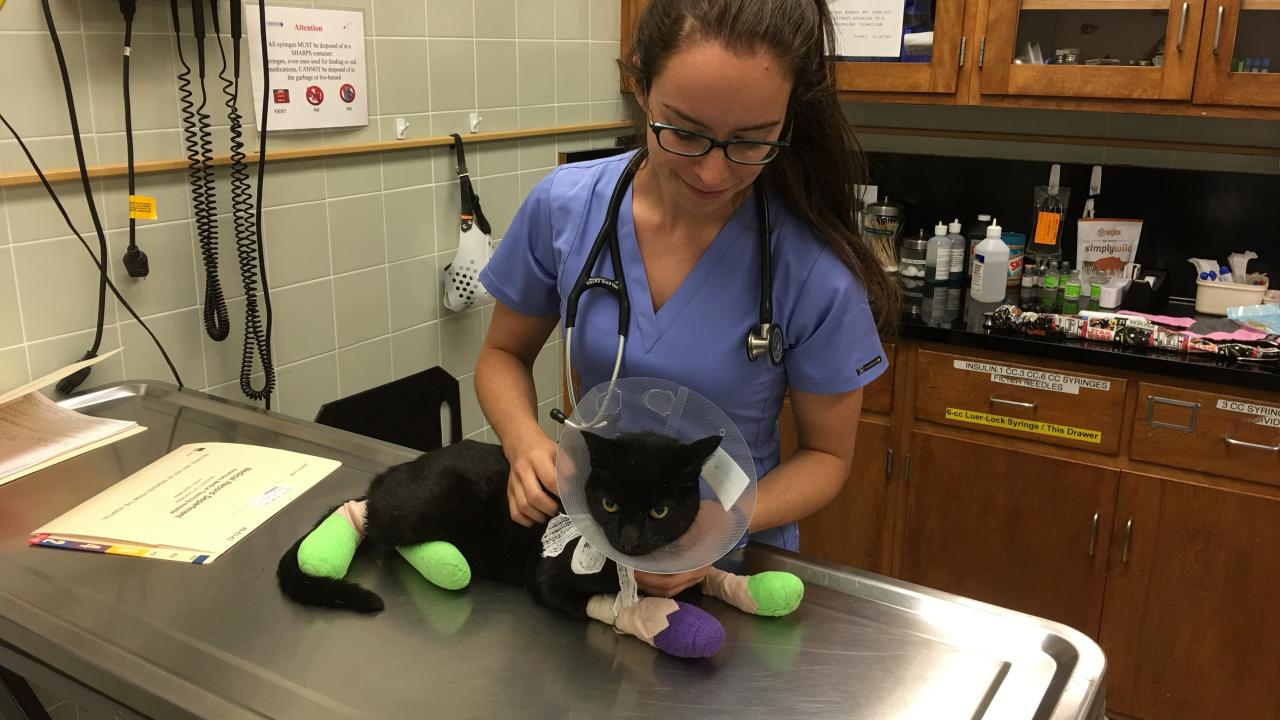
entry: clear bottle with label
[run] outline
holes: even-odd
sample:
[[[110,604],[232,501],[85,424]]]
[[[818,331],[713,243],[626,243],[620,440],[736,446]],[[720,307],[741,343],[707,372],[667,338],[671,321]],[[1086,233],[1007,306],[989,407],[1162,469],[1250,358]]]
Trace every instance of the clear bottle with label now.
[[[1058,281],[1058,286],[1059,290],[1065,290],[1071,275],[1071,262],[1063,260],[1060,265]]]
[[[926,281],[931,285],[940,285],[945,284],[949,281],[951,264],[951,240],[947,234],[947,226],[941,222],[935,225],[933,237],[929,239],[926,252]]]
[[[961,225],[959,220],[955,219],[948,225],[948,237],[951,241],[951,264],[948,282],[951,287],[962,287],[964,282],[966,266],[966,254],[968,250],[968,243],[961,231]]]
[[[1064,291],[1064,298],[1069,301],[1079,302],[1081,295],[1081,278],[1078,270],[1072,270],[1068,278]]]
[[[997,302],[1003,299],[1006,293],[1008,270],[1010,255],[1009,246],[1002,240],[1002,229],[995,220],[986,229],[986,238],[977,247],[974,254],[972,279],[970,289],[970,295],[973,299],[986,303]]]
[[[1059,266],[1058,262],[1054,260],[1050,260],[1045,273],[1043,286],[1047,295],[1052,296],[1058,292],[1059,286]]]

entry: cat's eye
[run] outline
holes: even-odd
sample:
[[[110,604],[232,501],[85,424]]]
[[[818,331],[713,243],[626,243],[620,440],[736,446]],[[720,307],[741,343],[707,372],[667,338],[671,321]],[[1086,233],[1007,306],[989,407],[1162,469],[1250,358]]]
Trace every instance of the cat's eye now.
[[[617,503],[608,498],[602,498],[601,503],[604,510],[609,513],[614,513],[618,511],[619,507]]]
[[[652,518],[660,520],[665,518],[669,513],[669,507],[665,505],[652,508],[649,512],[649,514]]]

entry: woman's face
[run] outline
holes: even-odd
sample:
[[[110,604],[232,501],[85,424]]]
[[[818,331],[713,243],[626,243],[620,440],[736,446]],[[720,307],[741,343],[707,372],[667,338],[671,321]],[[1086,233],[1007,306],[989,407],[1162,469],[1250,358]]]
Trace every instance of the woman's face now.
[[[704,133],[719,139],[777,140],[783,128],[792,81],[775,56],[764,49],[750,54],[734,54],[715,41],[695,43],[676,52],[651,83],[649,95],[638,98],[655,122]],[[652,129],[647,132],[650,169],[663,194],[683,211],[695,216],[722,214],[762,171],[763,166],[743,165],[729,161],[722,150],[714,147],[708,154],[695,158],[683,157],[662,149]]]

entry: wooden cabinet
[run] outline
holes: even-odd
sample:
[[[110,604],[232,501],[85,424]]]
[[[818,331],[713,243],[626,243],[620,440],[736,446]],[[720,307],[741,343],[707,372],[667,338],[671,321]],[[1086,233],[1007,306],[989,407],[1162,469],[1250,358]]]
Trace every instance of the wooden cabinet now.
[[[1208,0],[1202,26],[1194,98],[1197,104],[1280,108],[1280,0]],[[1254,57],[1267,59],[1277,67],[1267,67],[1268,73],[1251,72],[1244,63]]]
[[[890,428],[886,420],[864,417],[858,424],[854,461],[844,488],[825,508],[800,523],[801,549],[806,555],[883,574],[888,572],[889,535],[886,523],[889,517],[887,499],[890,473],[894,470]],[[796,425],[788,401],[779,420],[782,458],[790,457],[797,447]]]
[[[1280,499],[1177,482],[1153,476],[1126,472],[1121,481],[1100,641],[1108,659],[1108,710],[1133,717],[1166,720],[1200,720],[1204,718],[1268,719],[1280,716],[1280,580]]]
[[[987,361],[980,358],[920,350],[916,370],[915,419],[975,429],[979,431],[1113,454],[1118,450],[1125,405],[1126,382],[1122,379],[1085,373],[1061,372],[1020,364]]]
[[[1191,100],[1204,0],[989,0],[982,41],[981,90],[984,95],[1006,95],[1157,100]],[[1054,60],[1055,50],[1076,49],[1069,64],[1030,64],[1028,48],[1038,48],[1046,61]],[[1083,64],[1087,62],[1106,63],[1113,60],[1126,65]]]
[[[911,433],[910,457],[901,577],[906,580],[1062,622],[1096,637],[1102,605],[1110,527],[1118,472],[1110,469],[950,438],[922,430]]]
[[[850,98],[877,102],[946,103],[1182,115],[1280,118],[1280,0],[934,0],[930,10],[906,23],[932,30],[930,43],[912,55],[904,43],[900,56],[889,58],[836,57],[836,86]],[[621,52],[629,53],[632,33],[647,0],[621,0]],[[1053,61],[1057,50],[1077,50],[1070,63],[1031,63],[1032,49],[1037,47],[1044,61]],[[1252,59],[1272,61],[1270,72],[1254,72],[1243,64]],[[911,17],[913,8],[930,8],[929,2],[903,0]]]
[[[931,31],[933,44],[915,61],[902,62],[892,58],[883,58],[878,61],[862,61],[842,58],[837,67],[837,83],[841,90],[871,92],[955,94],[959,86],[959,73],[966,47],[962,50],[962,43],[967,46],[963,33],[965,0],[936,0]]]
[[[1236,394],[1213,393],[1142,382],[1138,395],[1138,409],[1133,418],[1131,457],[1170,467],[1192,469],[1223,476],[1280,486],[1280,404],[1268,404]]]

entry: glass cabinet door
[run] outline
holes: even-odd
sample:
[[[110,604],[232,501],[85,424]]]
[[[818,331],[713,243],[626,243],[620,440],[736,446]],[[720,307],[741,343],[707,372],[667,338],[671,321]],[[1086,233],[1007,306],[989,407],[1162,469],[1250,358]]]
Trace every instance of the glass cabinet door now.
[[[1203,28],[1194,102],[1206,104],[1243,105],[1261,107],[1280,107],[1280,0],[1208,0]]]
[[[1201,29],[1204,0],[990,0],[986,22],[986,35],[980,42],[980,72],[982,94],[1162,100],[1190,100]]]
[[[839,38],[835,53],[838,86],[840,90],[913,93],[954,93],[964,53],[962,31],[965,0],[830,0],[829,5]]]

